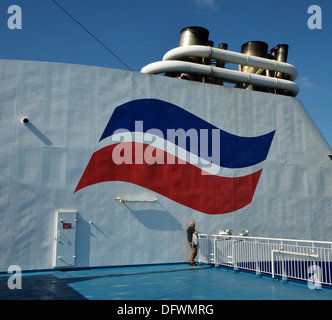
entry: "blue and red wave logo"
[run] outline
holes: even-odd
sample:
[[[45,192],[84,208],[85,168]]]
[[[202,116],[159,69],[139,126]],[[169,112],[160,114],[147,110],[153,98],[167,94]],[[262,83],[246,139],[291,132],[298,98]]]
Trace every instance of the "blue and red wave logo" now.
[[[274,135],[275,131],[257,137],[244,137],[231,134],[216,127],[210,123],[175,105],[161,100],[153,99],[141,99],[131,101],[117,107],[111,117],[101,137],[100,142],[110,141],[107,146],[101,148],[93,154],[74,192],[94,184],[110,181],[120,181],[132,183],[151,190],[192,209],[208,214],[222,214],[232,212],[240,209],[251,203],[261,174],[262,169],[250,174],[236,176],[236,172],[256,165],[266,160]]]

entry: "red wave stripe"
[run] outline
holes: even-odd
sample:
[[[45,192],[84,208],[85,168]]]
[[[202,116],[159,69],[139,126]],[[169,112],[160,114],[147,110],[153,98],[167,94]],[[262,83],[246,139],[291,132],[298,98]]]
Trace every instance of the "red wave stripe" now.
[[[145,154],[146,147],[152,148],[148,145],[132,142],[122,142],[123,147],[132,147],[132,164],[115,164],[112,158],[112,153],[117,144],[110,145],[95,152],[92,156],[77,186],[75,192],[90,185],[108,181],[122,181],[132,183],[149,189],[185,206],[207,214],[222,214],[235,211],[246,206],[251,203],[262,169],[252,174],[245,176],[232,178],[213,175],[202,175],[202,170],[187,162],[183,163],[170,162],[170,159],[175,157],[160,149],[154,148],[154,159],[157,153],[161,162],[163,160],[164,164],[149,164],[145,163],[141,164],[135,164],[135,146]],[[129,144],[132,146],[124,146],[124,144]]]

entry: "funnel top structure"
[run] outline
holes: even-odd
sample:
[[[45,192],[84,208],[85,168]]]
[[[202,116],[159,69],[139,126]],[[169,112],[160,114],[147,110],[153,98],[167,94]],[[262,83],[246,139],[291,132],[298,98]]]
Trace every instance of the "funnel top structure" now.
[[[213,48],[214,42],[209,39],[209,31],[205,28],[197,26],[191,26],[181,29],[180,34],[179,47],[169,51],[163,56],[163,61],[152,63],[142,68],[141,72],[153,74],[164,73],[165,76],[199,82],[223,86],[226,83],[234,83],[236,88],[241,88],[247,90],[261,91],[274,94],[278,94],[290,96],[297,96],[299,89],[294,81],[298,74],[297,69],[292,65],[287,63],[288,45],[284,44],[279,44],[269,51],[268,44],[262,41],[251,41],[244,43],[241,47],[241,53],[227,50],[229,44],[221,43],[217,48]],[[229,64],[236,64],[233,67]]]
[[[206,29],[202,27],[196,26],[193,26],[184,28],[180,31],[180,35],[179,46],[200,45],[207,45],[208,43],[209,31]]]

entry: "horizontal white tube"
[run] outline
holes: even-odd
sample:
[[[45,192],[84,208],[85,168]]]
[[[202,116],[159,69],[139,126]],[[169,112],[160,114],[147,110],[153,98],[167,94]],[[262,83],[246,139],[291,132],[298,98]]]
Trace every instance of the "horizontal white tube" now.
[[[294,82],[287,80],[253,74],[222,68],[215,67],[183,61],[160,61],[149,64],[141,69],[141,73],[155,74],[169,72],[178,72],[191,74],[195,74],[217,78],[234,83],[244,83],[288,91],[292,96],[296,96],[299,92],[299,88]]]
[[[157,200],[157,198],[149,199],[129,199],[118,197],[117,198],[113,198],[113,199],[118,201],[122,203],[123,202],[156,202]]]
[[[185,46],[176,48],[169,51],[163,56],[163,61],[172,60],[180,60],[184,58],[191,57],[197,57],[212,58],[221,61],[264,69],[269,70],[276,71],[288,74],[290,76],[290,80],[294,80],[297,78],[298,72],[296,68],[292,65],[287,63],[277,61],[255,56],[250,55],[207,46],[195,45],[190,46]]]
[[[318,258],[318,255],[314,254],[305,253],[295,252],[280,250],[273,249],[271,252],[272,253],[279,253],[284,254],[297,255],[301,256],[310,257]]]

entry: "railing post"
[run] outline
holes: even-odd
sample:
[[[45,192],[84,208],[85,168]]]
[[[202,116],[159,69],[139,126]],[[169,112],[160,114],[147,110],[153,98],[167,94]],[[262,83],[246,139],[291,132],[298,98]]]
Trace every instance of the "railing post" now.
[[[287,273],[286,275],[285,259],[285,255],[283,254],[281,254],[282,258],[282,281],[284,282],[288,282]]]
[[[211,258],[211,260],[216,266],[216,238],[214,238],[213,243],[213,253],[211,253],[211,256],[213,256],[213,258]]]
[[[236,245],[237,239],[238,238],[233,238],[232,248],[233,264],[233,268],[234,272],[238,272],[237,261],[236,257],[237,251]]]
[[[256,251],[255,249],[256,258],[255,256],[256,268],[256,276],[258,277],[262,277],[261,272],[259,264],[259,251],[257,239],[255,239],[255,245]]]
[[[274,273],[275,275],[274,268],[274,251],[272,248],[271,253],[271,276],[274,281]]]

